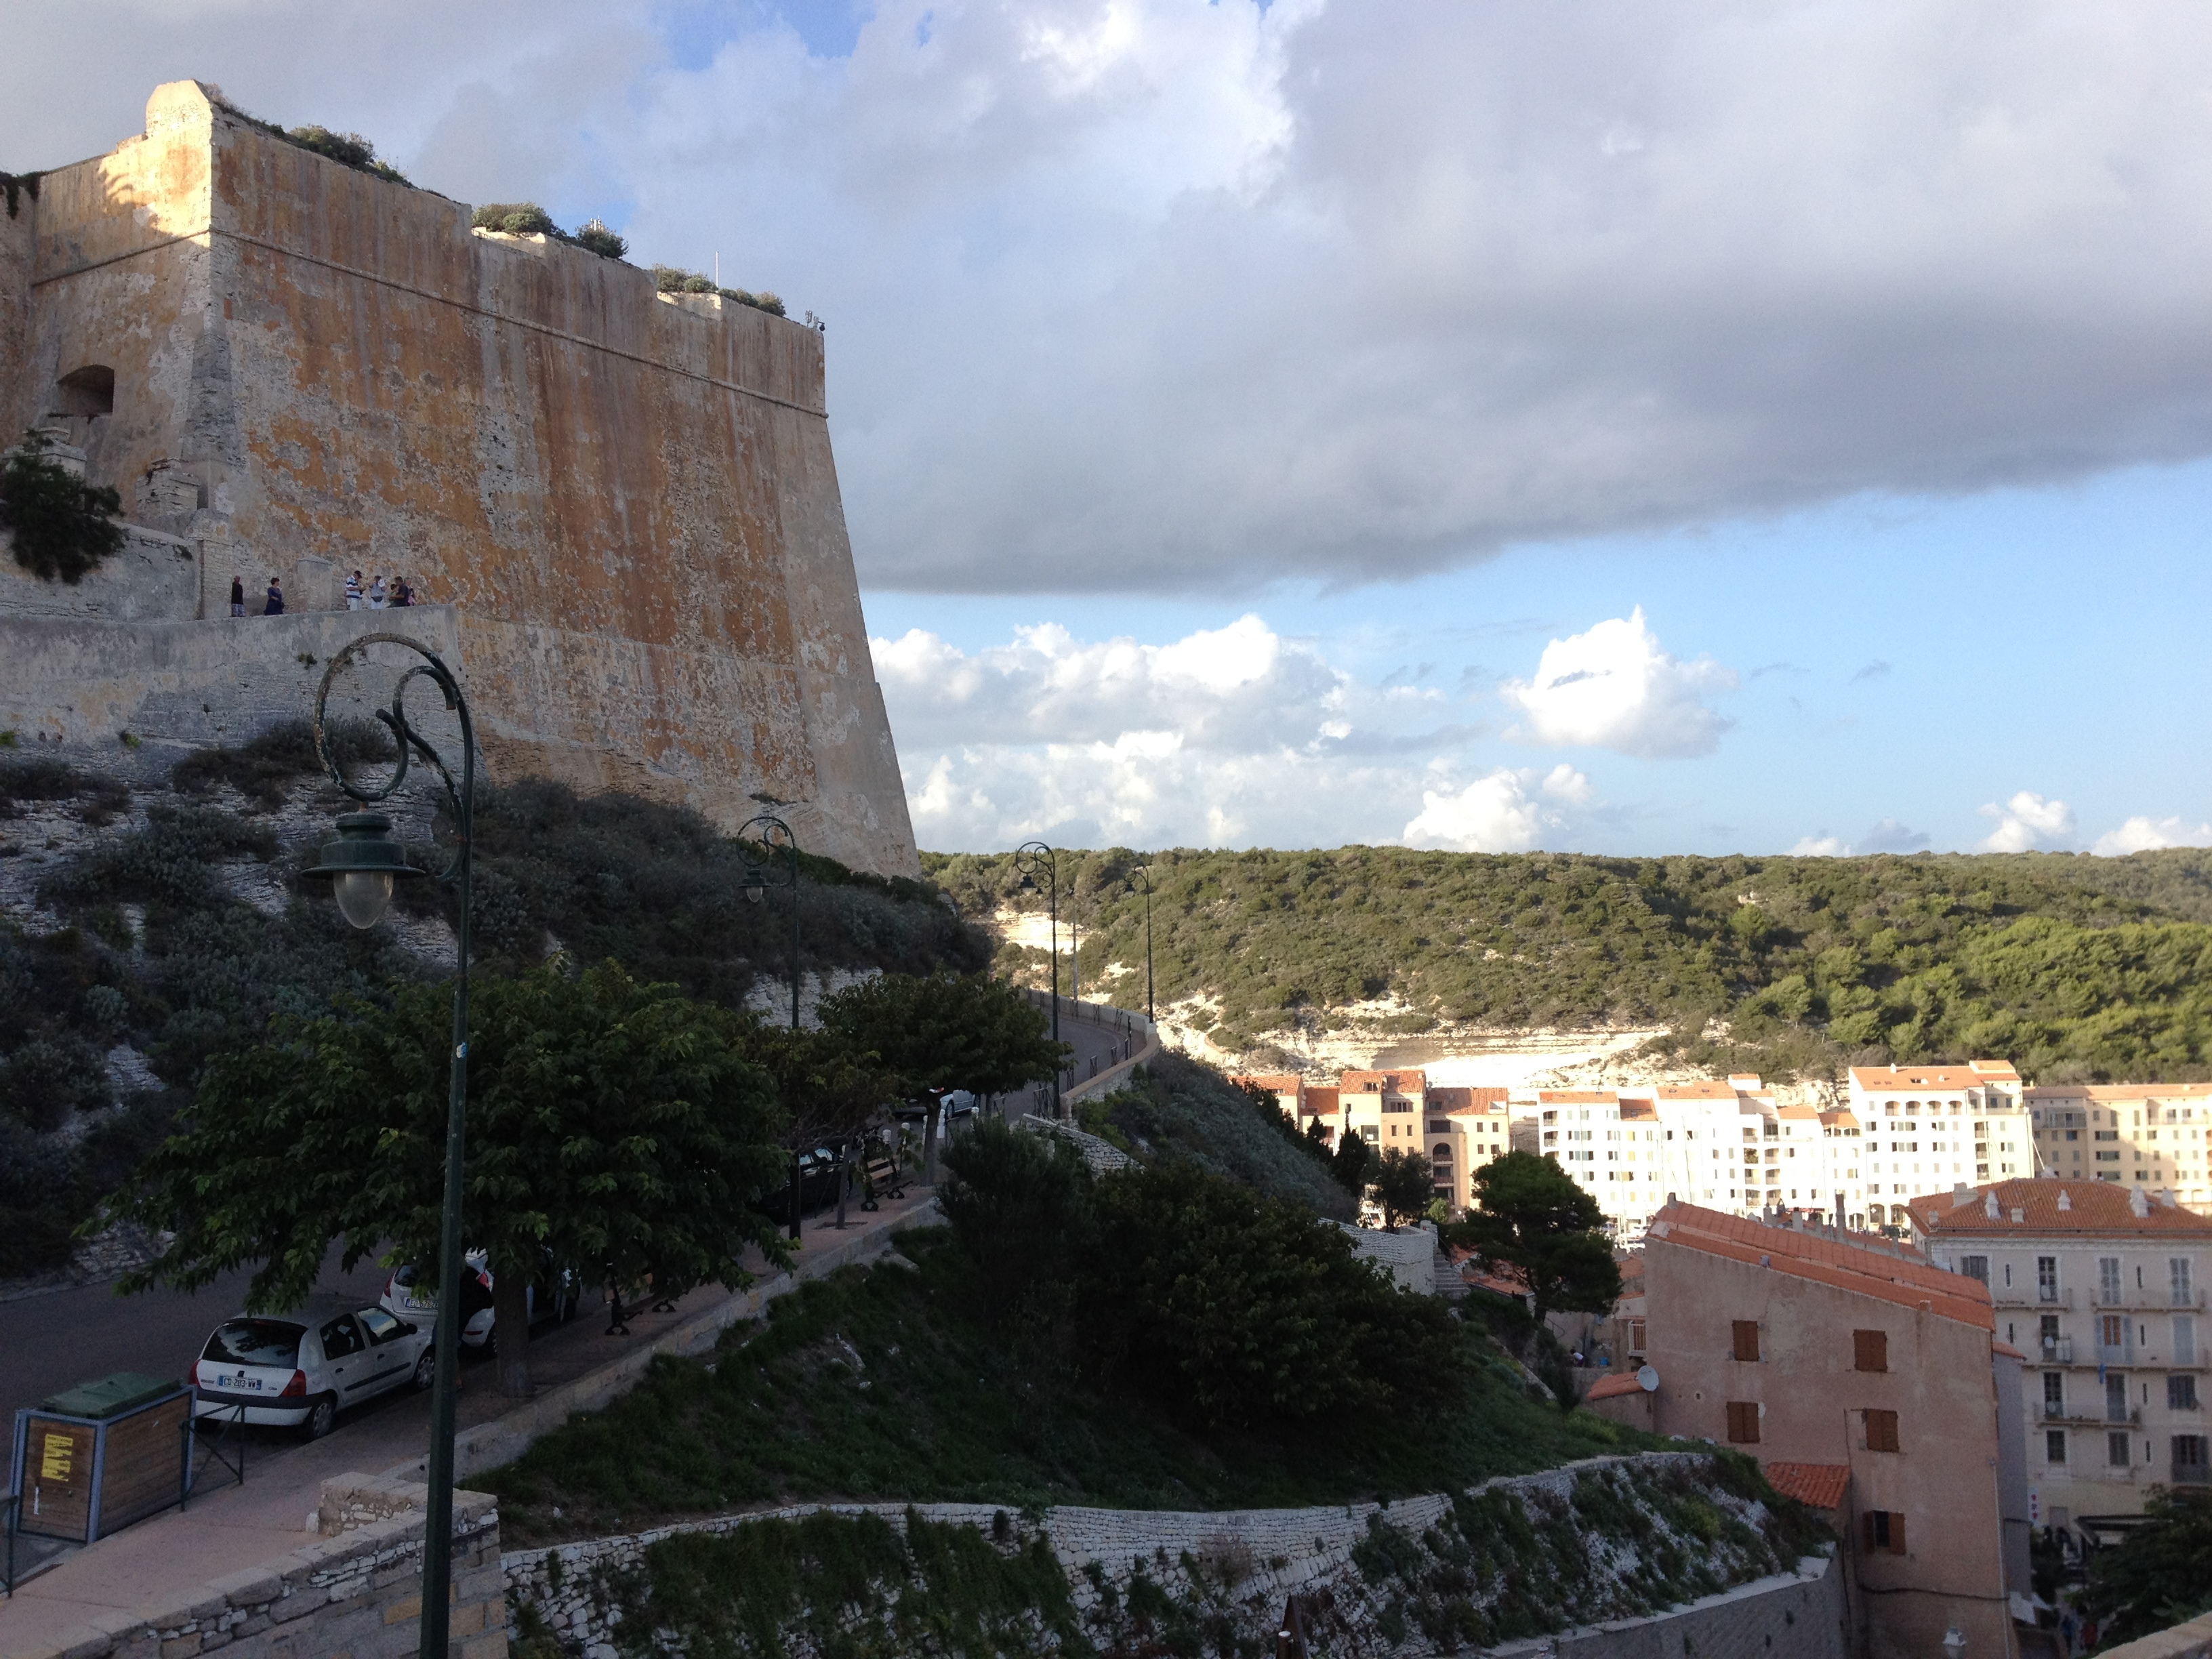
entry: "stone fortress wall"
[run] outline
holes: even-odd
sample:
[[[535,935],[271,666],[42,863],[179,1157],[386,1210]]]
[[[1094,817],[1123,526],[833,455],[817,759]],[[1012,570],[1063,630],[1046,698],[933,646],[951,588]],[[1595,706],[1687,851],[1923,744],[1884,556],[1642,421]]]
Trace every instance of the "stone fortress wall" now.
[[[471,231],[468,206],[344,167],[259,131],[189,80],[155,89],[143,133],[103,155],[48,172],[0,224],[0,439],[42,427],[92,481],[119,489],[132,544],[76,589],[38,581],[0,560],[0,653],[28,669],[0,677],[0,726],[70,742],[235,740],[268,706],[260,693],[232,698],[196,668],[191,696],[158,679],[158,664],[295,661],[302,651],[252,637],[272,624],[226,616],[234,572],[257,610],[269,576],[282,576],[294,611],[333,611],[345,571],[407,576],[455,643],[493,777],[537,774],[691,803],[732,828],[773,796],[806,848],[882,873],[918,873],[915,842],[860,605],[825,417],[823,337],[815,330],[709,295],[658,296],[646,272],[546,239]]]

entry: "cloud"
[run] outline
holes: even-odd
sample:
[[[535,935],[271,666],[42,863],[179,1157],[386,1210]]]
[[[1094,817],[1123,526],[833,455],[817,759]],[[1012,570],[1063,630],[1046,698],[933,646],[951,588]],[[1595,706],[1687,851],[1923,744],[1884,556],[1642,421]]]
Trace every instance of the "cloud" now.
[[[0,72],[0,152],[17,171],[97,153],[134,130],[155,82],[199,73],[268,118],[362,130],[422,184],[471,201],[538,198],[569,224],[596,212],[630,237],[639,258],[707,266],[827,317],[832,426],[862,577],[871,586],[951,591],[1242,591],[1282,576],[1357,582],[1456,565],[1522,543],[1711,522],[1872,492],[1974,492],[2203,454],[2212,443],[2212,336],[2200,325],[2209,244],[2197,70],[2212,53],[2212,11],[2015,0],[1945,7],[1583,8],[1182,0],[882,0],[865,20],[824,25],[813,9],[563,3],[456,7],[410,0],[337,10],[305,0],[83,0],[14,15]]]
[[[1917,852],[1930,845],[1930,837],[1923,832],[1914,830],[1893,817],[1876,823],[1854,842],[1847,842],[1822,830],[1817,836],[1802,838],[1790,849],[1792,856],[1838,857],[1887,853],[1897,854]]]
[[[1983,815],[1998,819],[1997,828],[1979,844],[1979,851],[2015,854],[2070,840],[2075,825],[2073,810],[2063,801],[2022,790],[2002,805],[1988,803],[1978,809]]]
[[[1880,853],[1908,854],[1927,849],[1931,844],[1931,838],[1927,833],[1913,830],[1895,817],[1886,817],[1871,826],[1857,842],[1858,851],[1869,854]]]
[[[2161,848],[2212,845],[2212,823],[2189,824],[2177,816],[2156,820],[2140,815],[2129,817],[2121,826],[2099,837],[2090,849],[2095,855],[2114,857]]]
[[[1682,758],[1710,753],[1731,724],[1701,700],[1708,691],[1732,690],[1737,683],[1734,672],[1707,659],[1685,664],[1662,650],[1638,607],[1629,618],[1602,621],[1583,634],[1547,643],[1533,679],[1503,681],[1499,696],[1528,717],[1526,731],[1514,734],[1548,744],[1609,748],[1630,756]]]
[[[1538,783],[1534,771],[1499,769],[1454,791],[1424,790],[1422,811],[1405,826],[1401,837],[1408,846],[1470,852],[1501,853],[1527,851],[1540,844],[1547,833],[1564,830],[1568,819],[1557,805],[1547,805],[1541,796],[1571,804],[1585,804],[1594,794],[1586,777],[1562,764]]]
[[[1893,672],[1891,664],[1884,660],[1875,659],[1867,663],[1851,675],[1849,683],[1856,684],[1887,677]]]
[[[1436,689],[1363,680],[1331,665],[1317,643],[1285,638],[1252,615],[1160,645],[1125,637],[1085,641],[1056,623],[1019,627],[1007,643],[968,651],[923,629],[871,643],[905,769],[910,810],[925,847],[998,848],[1037,834],[1073,844],[1307,846],[1392,842],[1431,817],[1440,799],[1466,796],[1457,829],[1432,841],[1454,845],[1484,836],[1522,846],[1564,836],[1586,822],[1598,793],[1586,775],[1564,762],[1544,772],[1498,773],[1529,805],[1523,830],[1472,828],[1481,786],[1457,784],[1485,728],[1454,716],[1453,701]]]

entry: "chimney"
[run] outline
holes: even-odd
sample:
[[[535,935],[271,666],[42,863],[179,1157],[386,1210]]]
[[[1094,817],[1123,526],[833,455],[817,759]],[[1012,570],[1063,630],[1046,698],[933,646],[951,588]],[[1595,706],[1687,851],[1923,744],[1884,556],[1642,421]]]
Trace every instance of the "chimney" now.
[[[1985,1212],[1990,1220],[1996,1221],[2002,1218],[1996,1188],[1992,1187],[1986,1191]]]
[[[2069,1194],[2063,1187],[2059,1192],[2057,1202],[2057,1208],[2062,1212],[2070,1212],[2072,1206]]]
[[[2148,1218],[2151,1212],[2148,1195],[2143,1187],[2137,1185],[2130,1188],[2130,1206],[2132,1214],[2140,1218]]]

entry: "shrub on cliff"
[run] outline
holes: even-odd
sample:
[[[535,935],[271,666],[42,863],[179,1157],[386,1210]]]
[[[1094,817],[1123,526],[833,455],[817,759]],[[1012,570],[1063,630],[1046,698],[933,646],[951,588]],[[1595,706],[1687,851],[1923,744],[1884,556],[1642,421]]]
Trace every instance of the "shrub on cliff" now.
[[[74,585],[124,545],[125,532],[113,521],[122,505],[116,489],[90,485],[46,454],[52,442],[42,432],[29,431],[21,446],[0,463],[0,528],[10,532],[15,562],[40,578]]]
[[[650,268],[659,292],[718,295],[726,301],[752,307],[779,317],[787,315],[782,301],[775,294],[765,291],[757,293],[744,289],[719,287],[713,279],[704,274],[671,265],[658,263]]]
[[[533,202],[489,204],[476,209],[471,218],[471,227],[514,235],[542,234],[608,258],[621,260],[629,249],[625,240],[594,217],[573,234],[563,230],[542,207]]]
[[[309,124],[288,129],[250,113],[234,104],[218,100],[216,106],[266,135],[355,170],[410,189],[412,183],[389,163],[377,158],[374,143],[358,133],[338,133],[319,125]]]

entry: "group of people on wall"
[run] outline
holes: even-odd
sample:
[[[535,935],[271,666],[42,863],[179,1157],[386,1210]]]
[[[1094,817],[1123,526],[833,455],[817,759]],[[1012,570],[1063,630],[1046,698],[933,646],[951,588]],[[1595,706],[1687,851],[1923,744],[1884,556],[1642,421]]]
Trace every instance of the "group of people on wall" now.
[[[344,609],[353,611],[410,607],[416,604],[415,590],[404,576],[395,577],[389,590],[381,574],[364,586],[362,570],[356,568],[347,580],[344,587]],[[264,616],[284,615],[286,605],[279,577],[271,574],[265,590]],[[247,615],[246,595],[241,579],[234,575],[229,599],[230,616],[241,618]]]

